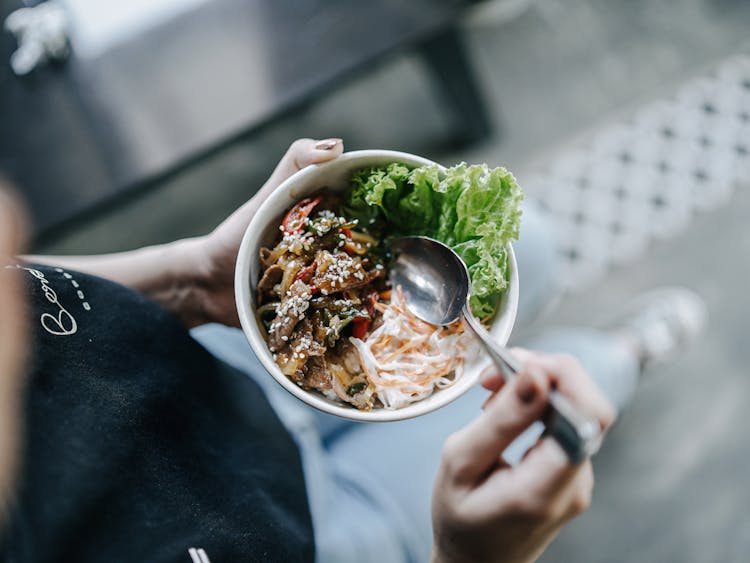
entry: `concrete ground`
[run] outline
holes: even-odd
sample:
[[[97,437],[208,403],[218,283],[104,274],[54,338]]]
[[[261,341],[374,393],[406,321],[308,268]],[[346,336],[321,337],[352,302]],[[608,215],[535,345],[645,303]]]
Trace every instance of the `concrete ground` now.
[[[467,29],[467,41],[497,125],[497,136],[480,145],[459,152],[440,145],[447,126],[423,69],[409,54],[397,57],[332,93],[322,102],[166,182],[160,188],[67,232],[38,250],[53,252],[97,252],[129,248],[205,232],[258,188],[287,143],[298,136],[343,136],[349,148],[379,147],[405,149],[443,162],[482,161],[516,170],[533,167],[573,138],[646,101],[673,91],[681,81],[744,47],[750,24],[750,4],[742,0],[545,0],[508,24],[487,23]],[[741,562],[750,560],[750,489],[745,482],[750,469],[744,405],[750,395],[750,350],[742,323],[745,311],[747,279],[750,274],[750,233],[745,227],[750,211],[750,191],[745,186],[722,208],[695,218],[687,234],[654,245],[640,260],[613,271],[583,295],[572,295],[539,324],[590,324],[639,291],[661,284],[685,284],[701,292],[709,303],[710,321],[704,338],[679,361],[647,378],[596,460],[597,487],[592,509],[568,527],[541,560],[552,562]]]

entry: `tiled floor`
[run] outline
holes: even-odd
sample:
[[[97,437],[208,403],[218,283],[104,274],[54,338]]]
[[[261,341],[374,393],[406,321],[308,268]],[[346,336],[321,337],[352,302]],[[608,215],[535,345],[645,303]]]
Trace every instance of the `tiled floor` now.
[[[750,3],[744,0],[543,0],[511,24],[473,26],[466,37],[497,124],[498,136],[481,145],[457,152],[440,147],[447,128],[419,61],[404,54],[335,92],[303,114],[293,116],[262,134],[175,178],[164,186],[47,244],[46,251],[89,252],[126,248],[206,231],[258,187],[285,146],[295,136],[342,136],[350,148],[377,147],[398,148],[422,154],[448,164],[461,160],[504,164],[528,182],[529,190],[555,210],[555,221],[577,224],[576,214],[585,210],[581,199],[564,200],[564,194],[582,191],[561,179],[582,177],[580,142],[593,138],[637,143],[633,153],[650,155],[649,143],[662,143],[661,130],[662,104],[652,104],[684,89],[695,77],[704,76],[731,56],[747,50]],[[622,239],[624,247],[607,246],[579,281],[588,285],[585,294],[572,294],[537,327],[563,323],[591,323],[640,290],[666,283],[686,284],[704,294],[709,304],[711,319],[706,336],[688,356],[644,382],[631,409],[622,418],[597,460],[598,486],[592,510],[566,529],[542,560],[552,562],[742,562],[750,560],[750,490],[745,481],[750,471],[745,404],[750,396],[750,364],[745,317],[747,280],[750,275],[750,197],[747,168],[739,170],[701,152],[666,162],[671,174],[686,176],[693,186],[696,160],[718,168],[710,176],[710,190],[690,190],[691,210],[681,206],[667,221],[639,218],[632,239]],[[647,210],[658,197],[666,202],[683,183],[638,180],[637,175],[629,183]],[[598,173],[587,176],[594,199],[605,196],[606,206],[617,200],[598,192],[605,184],[616,197],[616,186]],[[569,228],[562,246],[569,249],[581,243],[581,230]],[[693,138],[700,141],[704,131],[713,142],[721,130],[710,124]],[[640,126],[616,125],[628,117],[645,113]],[[724,105],[727,92],[722,85],[711,100]],[[691,120],[679,112],[674,120],[676,131]],[[727,155],[739,145],[747,147],[747,137],[727,146]],[[728,176],[739,180],[739,187],[727,192]],[[559,179],[561,192],[544,183],[550,178]],[[607,152],[605,159],[617,158],[620,149]],[[555,165],[573,168],[560,175]],[[611,165],[600,171],[611,175]],[[609,219],[601,227],[613,228]]]
[[[739,186],[746,185],[750,177],[750,57],[750,53],[733,56],[685,83],[668,96],[645,104],[627,116],[604,126],[598,131],[566,147],[537,170],[522,175],[519,179],[531,197],[539,201],[556,230],[559,247],[565,261],[563,283],[570,292],[580,291],[599,281],[609,268],[633,263],[646,252],[650,241],[667,239],[678,235],[690,226],[694,214],[715,209],[727,203]]]

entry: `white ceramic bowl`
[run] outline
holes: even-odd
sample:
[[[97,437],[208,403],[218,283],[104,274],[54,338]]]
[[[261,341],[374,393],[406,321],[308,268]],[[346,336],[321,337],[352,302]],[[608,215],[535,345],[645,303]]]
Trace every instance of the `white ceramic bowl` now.
[[[284,182],[260,207],[247,228],[238,255],[235,278],[235,297],[242,328],[253,350],[271,376],[287,391],[306,403],[322,411],[346,418],[364,421],[392,421],[410,418],[428,413],[448,404],[462,395],[476,383],[480,371],[489,361],[485,353],[466,363],[463,376],[452,386],[435,392],[425,399],[396,410],[374,409],[368,412],[328,399],[318,392],[304,390],[283,374],[273,359],[256,320],[256,290],[260,275],[259,251],[262,246],[271,246],[278,235],[280,222],[287,210],[299,200],[325,187],[332,191],[341,191],[346,188],[353,172],[364,167],[382,165],[397,161],[414,167],[434,163],[424,158],[406,153],[384,150],[364,150],[345,153],[333,161],[320,165],[312,165],[298,172]],[[495,341],[504,345],[510,336],[517,312],[519,285],[515,257],[509,245],[510,285],[505,293],[490,331]]]

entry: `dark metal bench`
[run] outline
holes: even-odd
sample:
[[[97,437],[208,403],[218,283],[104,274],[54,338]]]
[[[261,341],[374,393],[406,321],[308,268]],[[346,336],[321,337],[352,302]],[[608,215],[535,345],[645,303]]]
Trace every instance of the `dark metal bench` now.
[[[486,136],[491,128],[456,25],[469,0],[212,0],[91,57],[76,49],[76,36],[72,36],[73,53],[67,62],[42,68],[23,78],[12,75],[7,60],[16,43],[7,33],[0,40],[0,169],[20,186],[30,206],[38,233],[59,225],[82,211],[134,191],[135,187],[153,185],[166,176],[310,102],[327,89],[401,49],[418,51],[430,71],[453,120],[456,139],[469,143]],[[0,18],[20,6],[18,1],[0,0]]]

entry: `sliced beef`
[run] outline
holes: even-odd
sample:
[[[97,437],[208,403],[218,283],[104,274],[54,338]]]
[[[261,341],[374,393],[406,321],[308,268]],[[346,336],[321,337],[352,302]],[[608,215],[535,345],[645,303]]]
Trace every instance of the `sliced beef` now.
[[[282,267],[277,264],[275,264],[266,269],[258,285],[258,302],[260,304],[267,300],[274,300],[280,297],[276,288],[276,287],[282,280],[284,271]]]
[[[306,366],[307,370],[304,385],[307,388],[321,390],[327,390],[332,388],[331,375],[327,367],[326,362],[323,356],[314,356],[309,358]]]
[[[304,358],[320,356],[324,355],[326,351],[325,345],[317,341],[313,333],[313,322],[308,318],[304,318],[297,326],[289,339],[289,343],[292,354],[296,353]]]
[[[332,353],[332,357],[336,363],[340,365],[350,374],[354,376],[362,373],[362,369],[360,364],[357,350],[355,346],[350,342],[348,338],[342,338],[337,343]]]
[[[309,302],[312,296],[310,289],[304,282],[298,280],[291,285],[286,295],[284,295],[278,310],[276,317],[269,327],[269,337],[268,342],[270,350],[275,352],[281,350],[287,343],[298,322],[302,319],[309,306]]]
[[[312,327],[312,335],[315,342],[325,347],[327,344],[328,329],[325,325],[321,311],[315,310],[309,317]]]
[[[361,258],[350,256],[346,253],[340,251],[333,253],[323,250],[316,255],[317,270],[311,281],[312,285],[318,288],[324,296],[349,290],[368,284],[375,278],[370,274],[364,269]]]

